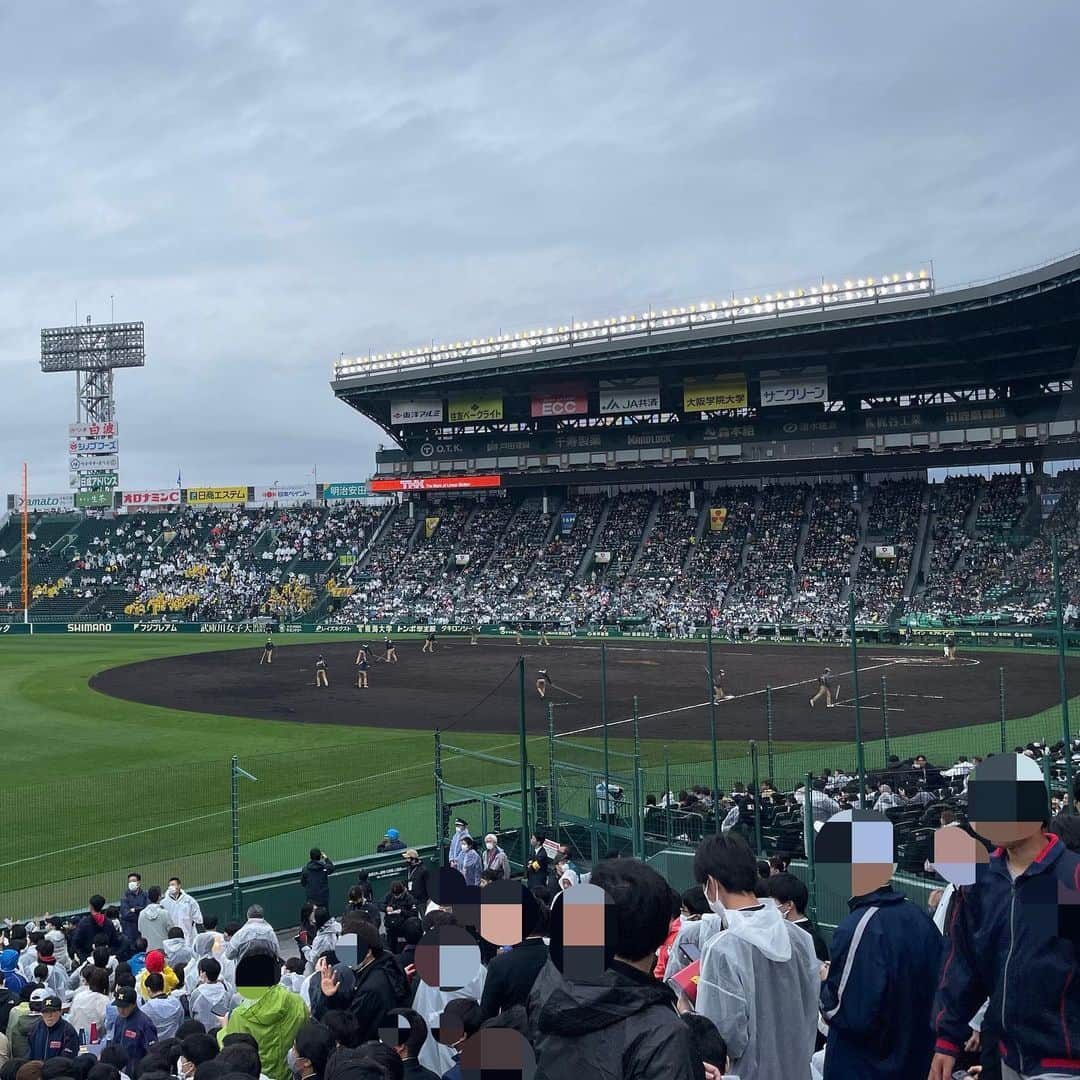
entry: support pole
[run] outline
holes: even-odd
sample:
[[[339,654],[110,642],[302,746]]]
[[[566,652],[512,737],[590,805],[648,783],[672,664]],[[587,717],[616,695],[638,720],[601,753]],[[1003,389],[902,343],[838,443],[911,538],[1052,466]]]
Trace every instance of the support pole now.
[[[810,909],[816,918],[817,913],[816,896],[816,864],[814,846],[815,835],[813,814],[812,783],[813,778],[811,773],[806,773],[804,779],[804,798],[803,807],[804,829],[804,848],[807,864],[808,885],[810,897]]]
[[[441,742],[441,731],[437,727],[434,732],[434,768],[435,790],[435,820],[434,841],[439,867],[444,866],[443,855],[443,816],[444,812],[443,799],[443,780]]]
[[[1000,740],[1000,753],[1007,753],[1007,730],[1006,707],[1005,674],[1003,666],[999,666],[998,676],[999,690],[999,718]]]
[[[760,855],[762,850],[762,836],[759,789],[760,791],[758,752],[756,741],[750,740],[750,746],[752,773],[752,779],[754,786],[754,824],[755,854]],[[719,815],[717,811],[714,815],[719,823]]]
[[[669,843],[671,838],[670,817],[670,800],[671,792],[670,759],[669,746],[665,744],[663,750],[665,777],[665,792],[664,796],[665,818],[665,837]],[[718,793],[714,793],[714,798],[718,797]]]
[[[644,794],[642,788],[641,752],[639,726],[639,704],[637,694],[633,699],[633,731],[634,749],[633,772],[633,787],[634,807],[633,812],[634,842],[633,848],[635,857],[639,859],[644,859],[644,812],[643,808]]]
[[[609,740],[607,706],[607,675],[606,642],[601,642],[601,715],[603,735],[603,761],[604,775],[603,804],[605,811],[607,852],[610,853],[612,836],[611,829],[610,763],[609,756]]]
[[[883,764],[887,769],[890,755],[888,710],[887,689],[887,678],[883,675],[880,680],[881,690],[881,703],[884,750],[884,760]]]
[[[773,729],[774,715],[771,683],[767,684],[766,691],[767,748],[768,778],[774,779],[774,733]]]
[[[553,833],[553,838],[558,842],[559,838],[557,834],[559,820],[556,767],[554,706],[549,703],[547,707],[548,736],[549,748],[549,790],[548,809],[549,825]]]
[[[29,514],[28,505],[28,472],[27,465],[24,461],[22,471],[22,495],[21,536],[21,572],[22,584],[21,595],[23,611],[23,623],[29,623],[29,555],[28,551],[29,533],[28,520]]]
[[[1058,661],[1059,688],[1061,705],[1062,736],[1064,744],[1067,799],[1067,805],[1070,813],[1075,813],[1073,779],[1073,768],[1066,663],[1066,643],[1064,625],[1063,593],[1061,581],[1057,537],[1053,537],[1051,543],[1052,562],[1055,597]]]
[[[711,616],[706,635],[708,680],[710,739],[712,767],[712,788],[714,801],[719,798],[719,769],[717,739],[714,663],[712,627]],[[714,826],[715,832],[720,833],[720,818],[718,813],[714,813]]]
[[[859,678],[858,665],[858,650],[855,625],[855,606],[854,593],[849,593],[848,610],[849,633],[851,646],[854,704],[854,715],[857,768],[859,785],[858,808],[862,810],[865,806],[865,770],[864,749],[862,737]]]
[[[529,828],[529,772],[527,750],[526,719],[525,657],[520,655],[518,660],[519,688],[519,754],[521,801],[521,849],[523,861],[528,848]]]
[[[235,755],[231,758],[230,773],[231,833],[232,877],[231,899],[232,898],[232,917],[237,921],[241,920],[242,900],[240,877],[240,818],[239,795],[239,757]]]

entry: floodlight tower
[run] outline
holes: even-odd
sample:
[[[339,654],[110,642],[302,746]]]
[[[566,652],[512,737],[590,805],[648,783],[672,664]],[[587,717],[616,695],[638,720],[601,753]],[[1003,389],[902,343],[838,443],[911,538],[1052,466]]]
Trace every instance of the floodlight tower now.
[[[41,370],[45,372],[74,371],[77,377],[75,418],[68,430],[69,486],[76,491],[75,506],[82,508],[106,508],[112,505],[113,492],[119,485],[118,431],[115,420],[114,371],[118,368],[145,366],[144,323],[113,323],[94,326],[88,316],[85,325],[41,329]]]
[[[75,424],[115,421],[114,369],[145,366],[144,323],[113,323],[94,326],[88,316],[85,325],[41,329],[41,371],[46,372],[74,371],[77,375]]]

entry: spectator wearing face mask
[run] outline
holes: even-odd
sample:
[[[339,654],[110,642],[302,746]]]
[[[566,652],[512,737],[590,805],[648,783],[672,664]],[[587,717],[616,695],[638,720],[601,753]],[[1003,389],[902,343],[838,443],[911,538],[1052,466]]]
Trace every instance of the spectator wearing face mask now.
[[[458,868],[464,878],[467,885],[474,886],[479,886],[482,866],[480,857],[475,848],[475,840],[470,836],[466,835],[461,838],[459,846],[459,854],[457,860]]]
[[[171,877],[168,883],[168,888],[162,902],[173,925],[183,930],[184,939],[189,946],[193,944],[196,934],[202,927],[203,916],[197,901],[183,890],[181,880],[177,877]]]
[[[808,933],[813,941],[815,953],[820,962],[826,962],[829,958],[829,949],[817,928],[805,913],[809,900],[808,889],[804,882],[791,873],[782,872],[770,876],[766,881],[766,888],[769,896],[773,899],[784,918]]]
[[[484,838],[484,850],[482,854],[482,870],[496,872],[500,879],[510,879],[510,867],[507,855],[499,845],[495,834],[489,833]]]
[[[140,915],[149,902],[148,894],[142,888],[141,876],[137,872],[133,872],[128,875],[127,888],[120,902],[120,913],[121,927],[124,937],[132,945],[139,935],[138,919]]]
[[[775,1077],[804,1076],[815,1045],[821,970],[809,935],[783,918],[774,903],[763,903],[754,893],[758,876],[755,858],[741,836],[731,833],[711,836],[700,844],[694,856],[694,876],[703,887],[713,912],[724,915],[729,929],[703,939],[696,1010],[713,1021],[727,1044],[733,1071],[743,1080],[771,1080]]]
[[[467,820],[459,818],[454,821],[454,832],[450,839],[449,850],[449,867],[460,870],[461,841],[464,837],[469,836]]]

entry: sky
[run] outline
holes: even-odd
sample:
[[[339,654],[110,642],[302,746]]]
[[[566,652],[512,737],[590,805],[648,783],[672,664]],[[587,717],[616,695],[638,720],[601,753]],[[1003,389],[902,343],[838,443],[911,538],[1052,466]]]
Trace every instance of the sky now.
[[[1080,141],[1075,137],[1080,111],[1080,3],[1044,0],[1021,11],[1003,0],[954,0],[931,7],[832,0],[827,4],[650,3],[628,0],[527,5],[474,2],[143,2],[38,0],[0,6],[0,492],[14,491],[25,459],[35,493],[67,490],[66,425],[74,419],[74,375],[39,372],[39,328],[80,321],[144,320],[147,367],[116,374],[122,487],[215,484],[323,481],[357,481],[371,475],[382,432],[333,397],[329,383],[335,357],[510,331],[836,277],[905,270],[932,260],[939,285],[997,276],[1080,248]]]

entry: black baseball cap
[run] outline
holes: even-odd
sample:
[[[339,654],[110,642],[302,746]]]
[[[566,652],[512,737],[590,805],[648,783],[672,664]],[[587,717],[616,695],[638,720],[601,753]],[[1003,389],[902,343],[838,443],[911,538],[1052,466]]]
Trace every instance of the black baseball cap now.
[[[40,1005],[41,1012],[48,1011],[62,1011],[62,1002],[60,997],[54,994],[50,994],[44,998]]]
[[[114,1003],[117,1005],[137,1005],[137,996],[135,988],[131,987],[118,987],[115,992],[114,997]]]

